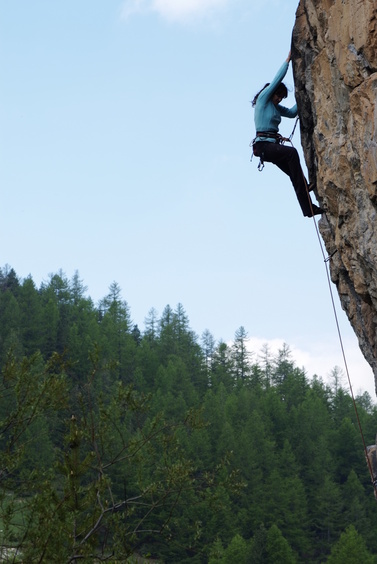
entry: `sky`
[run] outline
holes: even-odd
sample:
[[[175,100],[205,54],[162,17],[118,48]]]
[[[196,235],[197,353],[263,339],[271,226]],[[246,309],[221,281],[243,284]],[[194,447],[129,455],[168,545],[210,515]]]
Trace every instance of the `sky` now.
[[[312,219],[303,217],[289,179],[270,163],[259,173],[256,158],[250,163],[250,142],[254,136],[252,97],[267,82],[271,81],[289,52],[298,0],[67,0],[63,2],[47,0],[0,0],[0,59],[2,83],[0,91],[0,256],[0,266],[10,265],[21,279],[31,275],[37,286],[61,269],[69,279],[77,271],[95,303],[107,295],[111,282],[117,281],[129,306],[132,319],[142,329],[151,307],[161,314],[166,305],[182,304],[198,337],[208,328],[216,340],[231,341],[240,325],[246,329],[255,360],[265,343],[275,352],[286,342],[298,367],[304,367],[309,378],[316,374],[327,382],[334,367],[345,369],[322,255]],[[375,398],[373,373],[358,347],[357,341],[333,288],[344,350],[355,395],[367,391]],[[291,94],[284,103],[289,107],[295,103],[291,66],[285,80]],[[283,119],[280,132],[289,137],[295,120]],[[304,164],[298,127],[293,140]]]

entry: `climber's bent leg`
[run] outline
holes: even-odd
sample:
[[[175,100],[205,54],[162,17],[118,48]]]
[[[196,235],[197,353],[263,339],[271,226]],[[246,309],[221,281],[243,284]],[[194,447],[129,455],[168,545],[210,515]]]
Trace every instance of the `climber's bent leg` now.
[[[267,142],[257,142],[254,146],[254,153],[258,156],[263,153],[264,160],[267,162],[271,162],[280,168],[283,172],[289,176],[294,187],[296,195],[304,216],[310,216],[312,215],[310,203],[306,185],[306,181],[300,163],[299,156],[295,148],[282,145],[277,143]]]

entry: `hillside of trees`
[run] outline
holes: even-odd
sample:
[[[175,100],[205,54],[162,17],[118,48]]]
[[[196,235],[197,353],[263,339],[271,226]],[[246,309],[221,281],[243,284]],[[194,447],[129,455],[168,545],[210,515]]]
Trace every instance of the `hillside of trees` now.
[[[0,562],[135,562],[232,564],[322,562],[333,564],[377,562],[377,509],[352,401],[335,367],[330,386],[293,363],[287,344],[274,356],[266,346],[252,354],[247,349],[247,333],[242,326],[236,331],[233,343],[217,342],[208,329],[199,337],[191,329],[183,305],[166,306],[160,317],[152,308],[142,329],[132,323],[130,309],[117,283],[112,283],[107,296],[94,305],[77,273],[70,280],[60,271],[37,288],[31,277],[21,280],[9,266],[0,269]],[[367,445],[374,443],[377,429],[377,407],[366,392],[355,400]]]

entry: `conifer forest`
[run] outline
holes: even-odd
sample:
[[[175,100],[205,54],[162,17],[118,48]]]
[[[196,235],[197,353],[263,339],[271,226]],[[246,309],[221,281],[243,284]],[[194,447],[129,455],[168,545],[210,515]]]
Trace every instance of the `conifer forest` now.
[[[208,329],[200,337],[192,331],[184,305],[166,306],[161,315],[151,308],[141,329],[133,323],[130,308],[116,282],[110,285],[108,294],[95,305],[77,272],[70,280],[60,271],[37,287],[31,276],[21,280],[9,265],[0,269],[0,360],[1,364],[0,403],[0,562],[55,563],[127,562],[237,564],[324,562],[333,564],[377,562],[377,509],[351,396],[338,368],[329,367],[332,379],[327,383],[294,364],[287,344],[275,355],[267,347],[251,353],[247,347],[248,332],[242,326],[235,331],[233,343],[217,342]],[[377,429],[377,407],[367,392],[355,399],[367,445],[374,443]]]

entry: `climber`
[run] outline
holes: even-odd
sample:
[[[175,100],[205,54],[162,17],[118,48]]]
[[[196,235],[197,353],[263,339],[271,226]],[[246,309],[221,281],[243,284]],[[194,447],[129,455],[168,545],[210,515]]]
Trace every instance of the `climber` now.
[[[321,208],[311,202],[306,180],[300,164],[299,156],[294,146],[286,146],[282,144],[283,138],[278,132],[281,117],[293,118],[297,116],[297,103],[290,109],[280,105],[281,100],[287,97],[288,93],[287,88],[282,81],[287,72],[291,56],[291,51],[286,60],[271,83],[267,83],[256,95],[251,103],[255,110],[254,118],[256,130],[256,136],[252,143],[254,155],[260,157],[264,161],[271,162],[277,166],[289,176],[293,185],[304,216],[308,218],[325,212]]]

